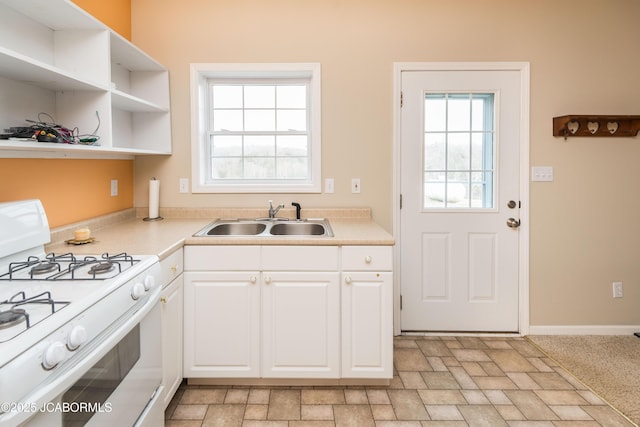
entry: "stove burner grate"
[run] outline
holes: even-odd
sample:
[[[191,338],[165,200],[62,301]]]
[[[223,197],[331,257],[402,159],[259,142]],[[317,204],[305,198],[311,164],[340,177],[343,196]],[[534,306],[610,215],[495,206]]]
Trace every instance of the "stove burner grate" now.
[[[52,298],[50,290],[28,297],[24,291],[20,291],[7,300],[0,302],[0,329],[5,329],[25,322],[25,330],[31,327],[28,309],[29,304],[37,304],[50,306],[52,315],[61,308],[70,303],[70,301],[56,301]],[[2,306],[11,306],[7,309],[2,311]]]
[[[98,280],[109,279],[118,275],[126,268],[140,261],[125,252],[114,255],[105,252],[100,257],[92,256],[86,256],[82,259],[77,259],[72,252],[60,255],[52,253],[46,255],[45,260],[35,256],[29,256],[26,261],[9,263],[8,271],[0,275],[0,281],[7,280]],[[106,274],[112,272],[114,274]]]

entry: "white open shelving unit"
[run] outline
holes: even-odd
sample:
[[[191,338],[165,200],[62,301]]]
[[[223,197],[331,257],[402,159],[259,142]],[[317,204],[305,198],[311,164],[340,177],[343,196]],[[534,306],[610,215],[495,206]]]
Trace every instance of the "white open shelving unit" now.
[[[0,134],[10,127],[29,126],[28,120],[38,120],[39,113],[47,113],[55,119],[56,123],[70,129],[78,128],[80,134],[92,134],[98,126],[99,145],[48,143],[25,141],[0,140],[0,157],[105,158],[131,158],[136,155],[153,154],[171,154],[171,126],[168,71],[162,65],[69,0],[0,0]]]

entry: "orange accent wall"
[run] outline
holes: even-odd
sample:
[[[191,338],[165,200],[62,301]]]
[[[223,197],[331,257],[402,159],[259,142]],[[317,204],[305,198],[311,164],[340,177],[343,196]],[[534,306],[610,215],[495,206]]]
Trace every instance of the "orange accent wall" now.
[[[0,159],[0,202],[36,198],[42,201],[51,228],[130,208],[133,206],[133,160],[96,160],[74,159],[55,160],[45,159]],[[111,179],[118,179],[118,196],[111,196]]]
[[[88,12],[127,39],[131,41],[131,0],[73,0],[73,2]]]
[[[134,169],[132,160],[89,160],[67,159],[19,159],[0,159],[0,202],[36,198],[41,200],[52,228],[115,212],[133,207]],[[131,0],[74,0],[77,4],[127,39],[131,39]],[[112,178],[118,180],[118,196],[112,197],[110,191]]]

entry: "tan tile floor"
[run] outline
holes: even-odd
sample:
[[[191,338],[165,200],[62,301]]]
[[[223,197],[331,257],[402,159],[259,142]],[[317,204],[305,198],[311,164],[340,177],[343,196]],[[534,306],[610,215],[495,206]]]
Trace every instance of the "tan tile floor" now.
[[[181,386],[166,412],[165,427],[218,426],[267,426],[271,427],[328,426],[596,426],[633,426],[627,420],[522,337],[397,337],[394,342],[394,378],[388,387],[259,387]]]

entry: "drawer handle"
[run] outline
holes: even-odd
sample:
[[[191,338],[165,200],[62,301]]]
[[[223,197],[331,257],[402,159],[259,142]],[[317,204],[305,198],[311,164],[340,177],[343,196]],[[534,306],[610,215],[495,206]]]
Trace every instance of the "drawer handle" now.
[[[175,274],[177,270],[177,266],[175,265],[174,265],[170,267],[170,270],[173,271],[171,272]]]
[[[160,300],[162,304],[166,304],[167,302],[166,298],[165,297],[161,297]]]
[[[271,278],[270,276],[266,276],[264,277],[264,281],[266,284],[270,284],[271,282]]]
[[[365,256],[364,260],[366,264],[370,264],[372,261],[372,257],[370,256]]]
[[[257,281],[257,277],[254,275],[253,274],[250,278],[250,282],[253,284],[255,284]]]
[[[347,275],[346,277],[345,275],[345,282],[346,284],[350,284],[352,283],[352,279],[351,276]]]

